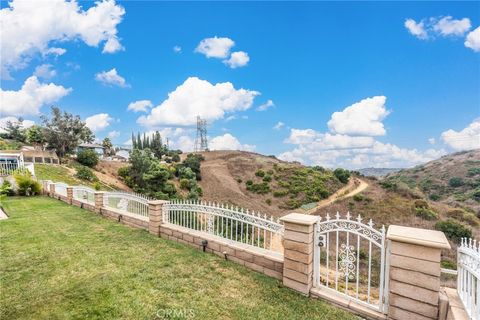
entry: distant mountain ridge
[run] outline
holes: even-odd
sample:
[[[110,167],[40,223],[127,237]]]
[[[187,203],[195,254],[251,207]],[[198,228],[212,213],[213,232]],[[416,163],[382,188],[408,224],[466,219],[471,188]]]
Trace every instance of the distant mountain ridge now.
[[[368,168],[364,168],[356,170],[357,171],[361,173],[362,175],[366,176],[383,177],[391,173],[397,172],[403,169],[401,168],[379,168],[372,167]]]

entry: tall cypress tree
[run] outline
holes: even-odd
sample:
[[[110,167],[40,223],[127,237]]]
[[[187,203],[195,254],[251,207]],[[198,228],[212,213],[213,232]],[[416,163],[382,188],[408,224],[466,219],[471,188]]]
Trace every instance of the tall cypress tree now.
[[[131,138],[132,144],[132,148],[135,149],[137,148],[137,145],[134,133],[132,132]]]
[[[137,148],[139,149],[143,149],[143,147],[140,133],[139,131],[137,134]]]

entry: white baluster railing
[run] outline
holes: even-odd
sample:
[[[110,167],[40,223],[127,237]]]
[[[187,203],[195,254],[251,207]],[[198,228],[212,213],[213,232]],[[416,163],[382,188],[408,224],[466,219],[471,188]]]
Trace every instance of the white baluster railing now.
[[[190,229],[218,236],[233,241],[273,251],[280,251],[282,247],[281,240],[283,236],[284,227],[279,220],[262,214],[229,205],[195,200],[174,200],[163,205],[164,221]]]
[[[460,245],[457,250],[457,268],[458,272],[457,281],[457,290],[460,298],[470,319],[480,319],[480,243],[473,239],[463,238],[462,237]]]

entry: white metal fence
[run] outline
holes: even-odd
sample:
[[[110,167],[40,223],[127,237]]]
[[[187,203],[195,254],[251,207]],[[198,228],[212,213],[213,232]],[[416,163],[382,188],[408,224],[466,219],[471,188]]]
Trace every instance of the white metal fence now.
[[[457,250],[457,268],[458,272],[457,279],[457,290],[460,298],[464,305],[466,311],[471,319],[480,320],[480,243],[472,239],[462,238],[461,243]]]
[[[113,209],[120,212],[125,215],[130,216],[141,219],[147,221],[149,217],[148,210],[148,203],[149,199],[145,196],[138,194],[134,194],[119,192],[105,192],[103,196],[104,206],[108,208]]]
[[[55,188],[55,193],[65,197],[67,197],[67,190],[68,184],[67,184],[60,182],[56,182],[55,184],[54,182]]]
[[[332,291],[358,303],[381,312],[385,311],[385,302],[383,298],[385,290],[385,230],[384,226],[379,230],[375,229],[371,220],[366,224],[362,223],[362,217],[352,218],[348,212],[344,219],[337,213],[333,219],[327,214],[325,221],[320,216],[315,229],[314,266],[314,286],[320,290]]]
[[[13,174],[18,168],[19,170],[19,166],[17,162],[13,163],[7,162],[0,162],[0,176],[4,176]]]
[[[95,204],[95,190],[85,186],[74,186],[72,187],[73,191],[73,199],[77,200],[81,202],[93,205]]]
[[[163,209],[164,221],[190,229],[199,231],[214,235],[230,240],[273,251],[281,251],[282,247],[281,240],[284,231],[284,227],[279,220],[275,220],[271,217],[228,205],[194,200],[175,200],[163,205]]]

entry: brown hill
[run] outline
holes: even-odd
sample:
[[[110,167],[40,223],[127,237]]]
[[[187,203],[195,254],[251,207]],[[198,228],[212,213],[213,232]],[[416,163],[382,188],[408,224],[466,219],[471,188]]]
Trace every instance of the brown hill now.
[[[444,156],[438,159],[410,169],[405,169],[387,176],[384,180],[385,185],[390,184],[394,187],[408,188],[428,198],[433,201],[468,210],[480,216],[480,149],[455,153]]]
[[[239,151],[211,151],[202,153],[205,159],[201,165],[202,179],[199,183],[203,190],[203,198],[209,201],[216,201],[235,205],[275,216],[280,216],[293,211],[298,207],[305,203],[318,201],[322,199],[316,195],[307,195],[305,189],[309,187],[307,183],[312,183],[311,187],[314,191],[315,183],[322,184],[318,188],[324,188],[326,197],[340,188],[343,184],[338,181],[329,170],[320,171],[309,168],[296,163],[288,163],[275,158],[255,153]],[[268,189],[262,189],[267,184]]]

